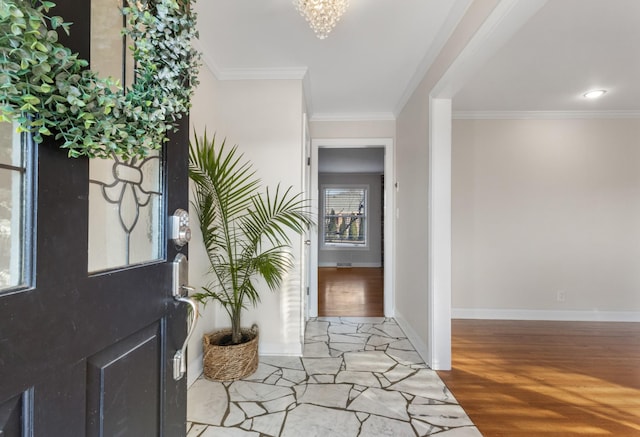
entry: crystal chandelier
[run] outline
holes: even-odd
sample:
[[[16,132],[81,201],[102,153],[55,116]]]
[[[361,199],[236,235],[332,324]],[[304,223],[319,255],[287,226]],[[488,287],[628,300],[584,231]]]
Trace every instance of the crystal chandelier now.
[[[294,0],[293,3],[300,14],[304,17],[319,39],[325,39],[338,22],[348,6],[348,0]]]

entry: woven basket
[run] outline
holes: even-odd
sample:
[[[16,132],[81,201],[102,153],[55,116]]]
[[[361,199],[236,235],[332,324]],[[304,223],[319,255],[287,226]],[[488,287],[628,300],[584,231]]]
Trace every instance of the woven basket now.
[[[220,330],[210,334],[205,334],[203,338],[204,353],[203,358],[204,375],[207,379],[217,381],[232,381],[240,379],[250,375],[256,371],[259,362],[258,353],[258,327],[254,324],[251,329],[242,329],[242,333],[252,338],[247,342],[235,345],[227,345],[223,346],[217,345],[223,337],[231,334],[231,329]]]

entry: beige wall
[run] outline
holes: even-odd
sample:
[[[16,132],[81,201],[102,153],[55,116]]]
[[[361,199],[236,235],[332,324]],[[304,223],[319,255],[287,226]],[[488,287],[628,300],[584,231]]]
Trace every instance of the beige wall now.
[[[217,142],[227,138],[228,145],[238,145],[239,149],[253,164],[264,184],[273,187],[279,182],[286,187],[292,185],[296,191],[302,191],[302,124],[303,102],[301,81],[289,80],[218,81],[207,68],[202,67],[200,77],[201,82],[194,97],[191,115],[191,123],[199,137],[203,134],[205,127],[210,138],[215,132]],[[256,322],[260,328],[260,354],[293,354],[301,352],[301,326],[302,322],[301,299],[300,266],[296,262],[296,267],[291,271],[279,292],[273,293],[264,288],[258,308],[243,312],[243,326],[249,326]],[[202,334],[218,328],[231,326],[225,311],[212,303],[202,310],[202,318],[189,346],[190,381],[197,377],[202,366],[201,361],[202,349],[201,342]],[[206,283],[207,261],[197,224],[193,223],[194,232],[190,248],[190,281],[193,286],[200,287]],[[301,245],[300,236],[291,236],[296,256]],[[195,215],[191,210],[192,221]]]
[[[598,314],[613,311],[640,311],[640,122],[632,120],[455,120],[453,127],[453,308],[472,310],[533,310],[541,317],[553,317],[553,311],[578,311]],[[566,302],[558,302],[558,291],[565,292]],[[473,316],[473,311],[457,312],[461,315]],[[480,316],[492,316],[487,312],[475,312]]]
[[[428,261],[428,237],[429,147],[429,116],[430,94],[452,63],[461,52],[497,4],[498,0],[477,0],[472,3],[457,27],[398,116],[396,128],[396,171],[398,186],[396,201],[398,216],[396,224],[396,267],[395,302],[396,316],[418,350],[427,359],[428,340],[430,336],[429,327],[429,310],[428,287],[429,280]]]
[[[396,316],[410,325],[418,337],[414,342],[418,341],[426,348],[428,333],[428,297],[427,293],[428,283],[428,204],[429,160],[428,137],[429,111],[428,92],[421,86],[399,116],[397,121],[396,178],[398,184],[396,195],[396,267],[395,302]]]

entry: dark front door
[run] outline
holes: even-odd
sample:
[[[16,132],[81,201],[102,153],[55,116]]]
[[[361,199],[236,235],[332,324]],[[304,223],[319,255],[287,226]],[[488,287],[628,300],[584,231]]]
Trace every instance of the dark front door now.
[[[180,251],[186,255],[186,248],[168,242],[166,227],[174,210],[188,206],[188,120],[183,118],[179,132],[173,135],[162,151],[143,160],[93,160],[68,158],[52,139],[36,147],[25,134],[16,134],[10,123],[0,123],[0,436],[44,436],[59,437],[94,436],[179,436],[185,434],[186,396],[186,377],[176,380],[173,375],[173,355],[181,347],[186,335],[187,307],[172,297],[172,262]],[[66,44],[86,58],[90,58],[91,1],[59,0],[54,12],[75,23]]]

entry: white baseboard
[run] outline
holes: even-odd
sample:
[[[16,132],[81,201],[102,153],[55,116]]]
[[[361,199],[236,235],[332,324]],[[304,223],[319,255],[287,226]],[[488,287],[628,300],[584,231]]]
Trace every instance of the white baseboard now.
[[[437,368],[430,361],[429,353],[426,340],[422,339],[420,335],[416,332],[403,316],[396,311],[394,318],[400,327],[404,332],[416,351],[424,361],[428,365],[432,368]]]
[[[581,310],[528,310],[516,309],[452,308],[452,319],[482,319],[505,320],[531,320],[554,321],[591,321],[614,322],[640,322],[640,312],[634,311],[601,311],[595,310],[591,311]]]
[[[352,262],[350,266],[340,266],[336,264],[338,263],[332,262],[322,262],[318,264],[318,267],[336,267],[347,268],[351,267],[364,268],[380,268],[382,265],[378,262],[370,263]]]
[[[301,343],[290,343],[286,344],[280,343],[265,343],[259,342],[259,355],[264,356],[302,356],[303,349]]]

